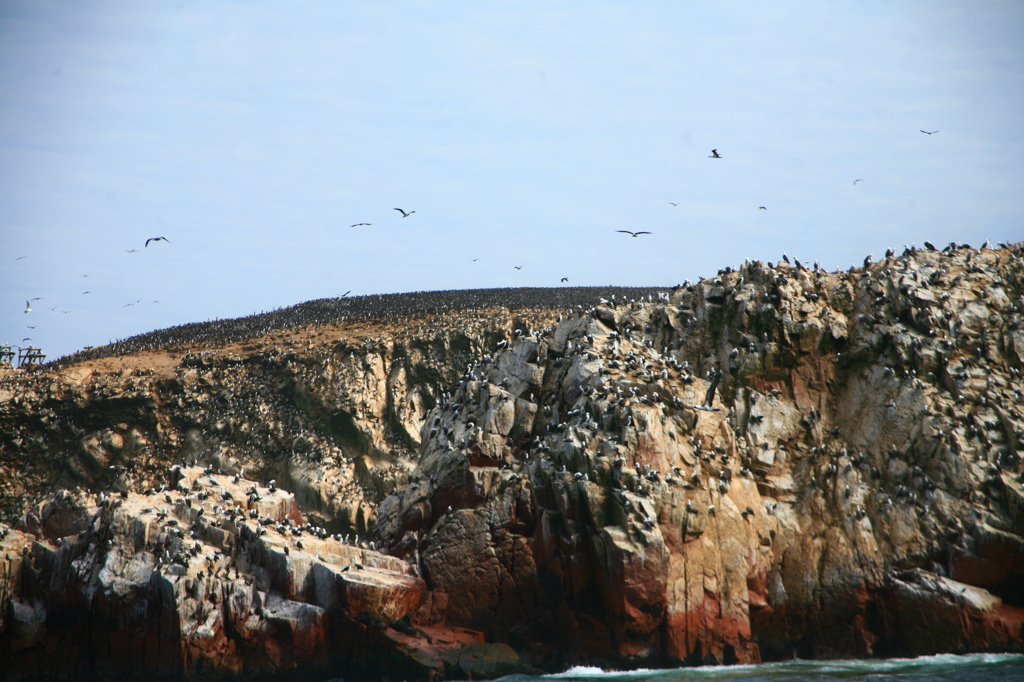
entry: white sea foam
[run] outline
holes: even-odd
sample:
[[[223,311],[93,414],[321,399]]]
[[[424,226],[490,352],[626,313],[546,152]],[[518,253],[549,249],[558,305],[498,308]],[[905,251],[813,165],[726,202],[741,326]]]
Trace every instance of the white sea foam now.
[[[1000,669],[1005,666],[1011,666],[1013,671],[1008,679],[1024,670],[1024,654],[977,654],[965,655],[941,654],[914,658],[822,660],[795,660],[759,664],[704,666],[659,670],[641,669],[626,671],[608,671],[592,666],[574,666],[563,672],[543,676],[548,679],[571,680],[629,681],[634,680],[682,680],[717,679],[749,676],[766,678],[783,677],[789,680],[814,680],[900,674],[913,678],[927,678],[934,674],[959,671],[965,680],[973,675],[972,670]],[[526,680],[540,678],[521,677]]]

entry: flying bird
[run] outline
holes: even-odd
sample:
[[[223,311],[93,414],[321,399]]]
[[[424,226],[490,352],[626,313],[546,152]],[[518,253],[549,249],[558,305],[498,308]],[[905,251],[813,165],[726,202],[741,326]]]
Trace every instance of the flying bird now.
[[[634,232],[626,230],[617,230],[617,232],[630,234],[631,236],[635,238],[640,235],[645,234],[653,234],[647,231],[642,231]]]
[[[711,156],[707,157],[710,158],[714,158],[718,159],[719,158],[724,158],[718,153],[717,149],[713,149],[712,152]]]
[[[402,215],[403,218],[407,218],[410,215],[416,212],[417,211],[410,211],[406,212],[406,211],[400,208],[394,208],[394,210],[398,211],[403,214]]]
[[[25,313],[27,313],[31,311],[32,309],[29,301],[26,301],[26,306],[24,312]]]
[[[515,266],[513,267],[517,270],[521,270],[522,268],[522,266]]]
[[[342,293],[341,298],[347,297],[351,292],[351,290],[347,291],[343,294]]]
[[[138,251],[135,249],[129,249],[128,248],[127,253],[132,254],[130,253],[135,253]]]
[[[471,262],[477,262],[481,259],[478,258],[475,258],[474,260],[473,258]]]
[[[17,260],[21,260],[27,258],[27,256],[20,256],[15,259],[17,262]]]
[[[855,179],[853,183],[855,185],[859,182],[864,181],[861,179]]]
[[[676,207],[680,204],[679,203],[675,202],[669,202],[671,205]]]
[[[561,277],[561,282],[567,282],[569,281],[567,277],[563,277],[562,279]]]
[[[921,130],[919,131],[925,134],[931,135],[936,133],[940,131],[937,130],[933,131],[929,131]]]
[[[370,223],[361,222],[363,223],[359,223],[351,225],[350,227],[368,226],[372,226],[371,225]]]
[[[759,206],[759,210],[767,210],[765,206]]]
[[[145,245],[145,247],[148,247],[148,244],[152,241],[165,241],[169,242],[169,240],[165,237],[160,237],[150,238],[146,240]]]

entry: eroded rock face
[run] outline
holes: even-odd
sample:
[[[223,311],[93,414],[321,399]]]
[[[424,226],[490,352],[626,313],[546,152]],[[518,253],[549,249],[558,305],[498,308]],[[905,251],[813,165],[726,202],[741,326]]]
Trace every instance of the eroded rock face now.
[[[511,649],[444,627],[443,596],[430,593],[411,565],[305,523],[292,494],[195,467],[175,467],[163,489],[115,496],[57,493],[30,511],[19,529],[5,529],[0,545],[4,558],[0,612],[4,613],[5,669],[8,679],[177,676],[204,677],[311,671],[389,672],[415,678],[460,675],[460,650],[475,669],[508,672],[525,669]]]
[[[479,628],[544,665],[759,661],[765,658],[903,655],[992,649],[1021,650],[1024,595],[1020,455],[1022,433],[1021,358],[1015,344],[1024,310],[1024,275],[1018,247],[993,250],[910,251],[861,270],[831,274],[797,265],[753,263],[646,303],[604,304],[545,333],[523,336],[471,370],[455,391],[426,417],[421,461],[410,482],[381,504],[376,539],[393,554],[419,561],[428,584],[449,593],[449,622]],[[704,409],[709,372],[723,371],[711,412]],[[926,634],[941,621],[940,635]]]
[[[247,471],[253,480],[274,481],[296,493],[304,509],[329,525],[365,536],[374,523],[377,505],[414,467],[424,415],[475,359],[498,339],[512,336],[514,326],[530,329],[555,318],[550,310],[518,311],[468,311],[402,323],[315,328],[219,347],[173,348],[161,355],[124,356],[34,372],[16,371],[0,376],[0,423],[8,437],[0,445],[0,513],[13,525],[33,502],[57,487],[139,491],[158,484],[171,464],[184,462],[210,464],[227,471]]]
[[[1,378],[0,504],[14,528],[5,535],[0,633],[22,670],[46,669],[53,676],[112,673],[123,660],[149,671],[190,675],[344,667],[349,677],[380,652],[400,676],[499,676],[526,661],[551,670],[571,664],[648,665],[1022,649],[1024,590],[1024,490],[1021,485],[1024,276],[1019,245],[997,249],[912,250],[846,273],[828,273],[798,264],[751,264],[641,300],[610,299],[588,309],[472,312],[405,320],[402,326],[321,327],[294,338],[283,333],[225,347],[173,349],[175,357],[132,356]],[[80,650],[56,663],[42,653],[58,646]],[[720,371],[710,405],[706,393]]]

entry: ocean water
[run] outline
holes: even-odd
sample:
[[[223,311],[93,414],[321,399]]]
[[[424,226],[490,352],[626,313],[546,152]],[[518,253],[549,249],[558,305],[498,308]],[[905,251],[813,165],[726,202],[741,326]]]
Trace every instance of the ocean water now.
[[[982,682],[1010,680],[1024,681],[1024,655],[1000,654],[977,654],[961,656],[947,654],[905,659],[814,661],[799,660],[751,665],[693,667],[664,670],[637,670],[625,672],[609,672],[593,667],[574,667],[562,673],[540,676],[514,675],[501,678],[501,682],[665,682],[712,680],[740,680],[750,682],[801,682],[835,680],[854,681],[910,680],[919,681]]]

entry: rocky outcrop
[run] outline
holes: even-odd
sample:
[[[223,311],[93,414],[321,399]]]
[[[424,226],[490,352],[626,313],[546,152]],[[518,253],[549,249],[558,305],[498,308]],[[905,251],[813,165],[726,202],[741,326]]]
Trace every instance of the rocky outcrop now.
[[[6,535],[0,638],[20,671],[53,677],[110,674],[126,660],[155,672],[199,676],[322,668],[356,675],[372,656],[403,676],[496,676],[527,663],[550,670],[577,663],[623,666],[1003,650],[1021,651],[1024,616],[1024,490],[1021,485],[1024,277],[1020,245],[978,250],[952,245],[943,251],[911,249],[860,269],[830,273],[798,263],[754,263],[647,297],[607,298],[592,305],[516,311],[479,310],[273,331],[264,336],[89,359],[34,374],[18,371],[0,379],[0,503],[12,528]],[[78,644],[83,653],[53,662],[43,652]]]
[[[580,662],[610,665],[753,662],[769,658],[898,655],[1024,648],[1024,544],[1021,532],[1021,357],[1017,345],[1024,305],[1020,247],[979,251],[950,246],[945,252],[913,250],[844,274],[800,265],[750,263],[647,303],[605,304],[545,332],[525,336],[475,365],[424,424],[422,459],[409,484],[381,503],[376,531],[379,543],[393,554],[418,562],[428,584],[449,594],[449,621],[484,630],[491,639],[510,642],[535,663],[552,668]],[[712,409],[705,409],[710,375],[720,373]]]
[[[526,669],[508,646],[486,643],[475,633],[445,627],[444,594],[429,592],[411,565],[305,523],[292,494],[195,467],[175,467],[159,490],[113,495],[55,494],[29,512],[18,529],[6,530],[3,540],[5,592],[0,593],[6,679],[131,677],[143,680],[159,676],[210,677],[341,669],[352,675],[398,674],[416,679],[438,676],[459,677],[481,672],[503,674]]]

